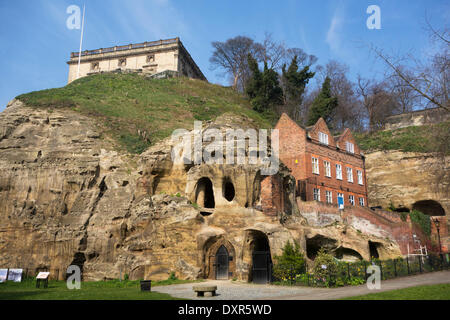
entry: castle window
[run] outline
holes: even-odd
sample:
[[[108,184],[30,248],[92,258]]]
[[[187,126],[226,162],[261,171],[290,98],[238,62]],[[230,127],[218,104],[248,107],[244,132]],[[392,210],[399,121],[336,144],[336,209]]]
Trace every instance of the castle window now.
[[[331,165],[329,161],[324,161],[325,175],[327,177],[331,177]]]
[[[363,207],[364,207],[365,203],[364,205],[364,198],[363,197],[359,197],[359,205]]]
[[[354,206],[355,204],[355,200],[353,195],[349,195],[349,200],[350,204]]]
[[[342,176],[342,166],[340,164],[336,164],[336,179],[342,180],[343,179]]]
[[[155,60],[155,55],[153,54],[151,55],[147,55],[146,62],[149,63],[154,62]]]
[[[319,174],[319,160],[317,158],[313,157],[312,158],[312,173],[317,174]]]
[[[354,153],[354,144],[349,142],[346,142],[346,148],[347,152]]]
[[[327,145],[328,145],[328,135],[322,132],[319,132],[319,142],[324,144]]]
[[[99,70],[99,62],[94,62],[92,63],[91,64],[91,70]]]
[[[230,202],[234,199],[235,195],[235,190],[234,186],[232,182],[229,178],[225,178],[223,184],[223,195],[226,200]]]
[[[332,203],[332,191],[326,191],[326,202],[328,203]]]
[[[348,167],[346,168],[347,170],[347,178],[348,182],[354,183],[353,182],[353,175],[352,168]]]
[[[119,59],[118,64],[119,67],[123,67],[126,66],[126,58],[122,58],[124,59]]]
[[[313,191],[313,197],[315,201],[320,201],[320,189],[314,188]]]
[[[363,185],[363,180],[362,171],[358,170],[357,169],[357,174],[358,184]]]

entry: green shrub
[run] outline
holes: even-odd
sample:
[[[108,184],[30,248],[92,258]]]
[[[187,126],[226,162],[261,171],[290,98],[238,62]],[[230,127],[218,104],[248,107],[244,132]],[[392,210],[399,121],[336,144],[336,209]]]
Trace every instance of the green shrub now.
[[[417,210],[412,210],[410,213],[410,217],[412,222],[417,224],[427,236],[431,236],[431,222],[430,217]]]
[[[282,256],[274,256],[275,263],[273,268],[273,272],[275,277],[281,280],[292,280],[295,276],[300,274],[305,273],[305,259],[303,254],[300,250],[299,244],[295,241],[293,246],[289,241],[284,245]]]
[[[178,280],[178,279],[175,274],[175,272],[171,272],[168,278],[168,280]]]
[[[338,265],[335,259],[332,255],[327,253],[322,247],[318,253],[314,261],[313,271],[315,276],[313,277],[323,279],[323,281],[328,281],[325,279],[329,279],[329,276],[337,274],[338,270]]]

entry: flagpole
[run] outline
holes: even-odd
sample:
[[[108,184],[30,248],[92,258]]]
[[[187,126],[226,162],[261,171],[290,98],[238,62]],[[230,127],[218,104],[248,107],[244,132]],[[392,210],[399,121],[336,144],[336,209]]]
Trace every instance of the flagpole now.
[[[83,16],[82,20],[81,35],[80,44],[78,60],[77,76],[77,80],[79,78],[80,68],[81,57],[82,45],[84,29],[85,10],[85,5],[83,5]]]

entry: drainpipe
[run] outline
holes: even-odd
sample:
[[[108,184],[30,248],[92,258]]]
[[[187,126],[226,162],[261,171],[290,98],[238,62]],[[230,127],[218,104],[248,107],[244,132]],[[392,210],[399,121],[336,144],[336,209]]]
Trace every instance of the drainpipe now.
[[[363,155],[361,155],[363,162],[363,168],[365,184],[365,188],[367,204],[366,207],[370,208],[369,207],[368,195],[367,182],[367,177],[365,165],[365,156]]]

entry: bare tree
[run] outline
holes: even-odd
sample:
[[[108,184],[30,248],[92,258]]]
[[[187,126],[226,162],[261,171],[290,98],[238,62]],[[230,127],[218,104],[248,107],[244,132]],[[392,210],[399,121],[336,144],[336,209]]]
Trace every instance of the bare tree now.
[[[282,64],[287,52],[286,46],[285,46],[284,42],[278,42],[274,41],[271,34],[266,32],[265,37],[262,43],[258,46],[258,50],[256,54],[260,61],[267,63],[268,67],[272,69],[277,70],[281,68]]]
[[[249,53],[253,56],[257,56],[256,53],[261,51],[261,45],[255,43],[253,39],[243,36],[236,36],[236,37],[229,39],[224,42],[211,42],[214,49],[213,55],[209,59],[213,69],[221,68],[231,77],[233,89],[234,88],[243,92],[249,74],[247,58]]]
[[[357,91],[362,99],[362,104],[366,111],[369,123],[369,130],[372,131],[379,130],[384,126],[385,120],[388,116],[398,113],[399,106],[395,98],[389,90],[386,82],[377,82],[374,80],[364,79],[358,75],[358,82]]]
[[[402,58],[389,56],[380,49],[372,46],[372,51],[392,69],[393,73],[403,81],[405,85],[414,91],[430,105],[441,108],[450,112],[450,106],[448,88],[450,77],[450,50],[449,31],[447,27],[442,31],[433,28],[427,19],[426,19],[429,36],[433,44],[438,47],[437,53],[432,56],[429,61],[423,62],[416,59],[411,55]],[[406,63],[413,66],[409,70],[401,66]]]
[[[401,77],[395,72],[393,72],[387,76],[386,80],[389,86],[392,93],[395,97],[401,109],[400,111],[403,113],[412,111],[415,106],[421,105],[421,95],[416,91]],[[412,81],[413,77],[412,72],[403,66],[398,66],[399,70],[403,73],[403,75]]]

